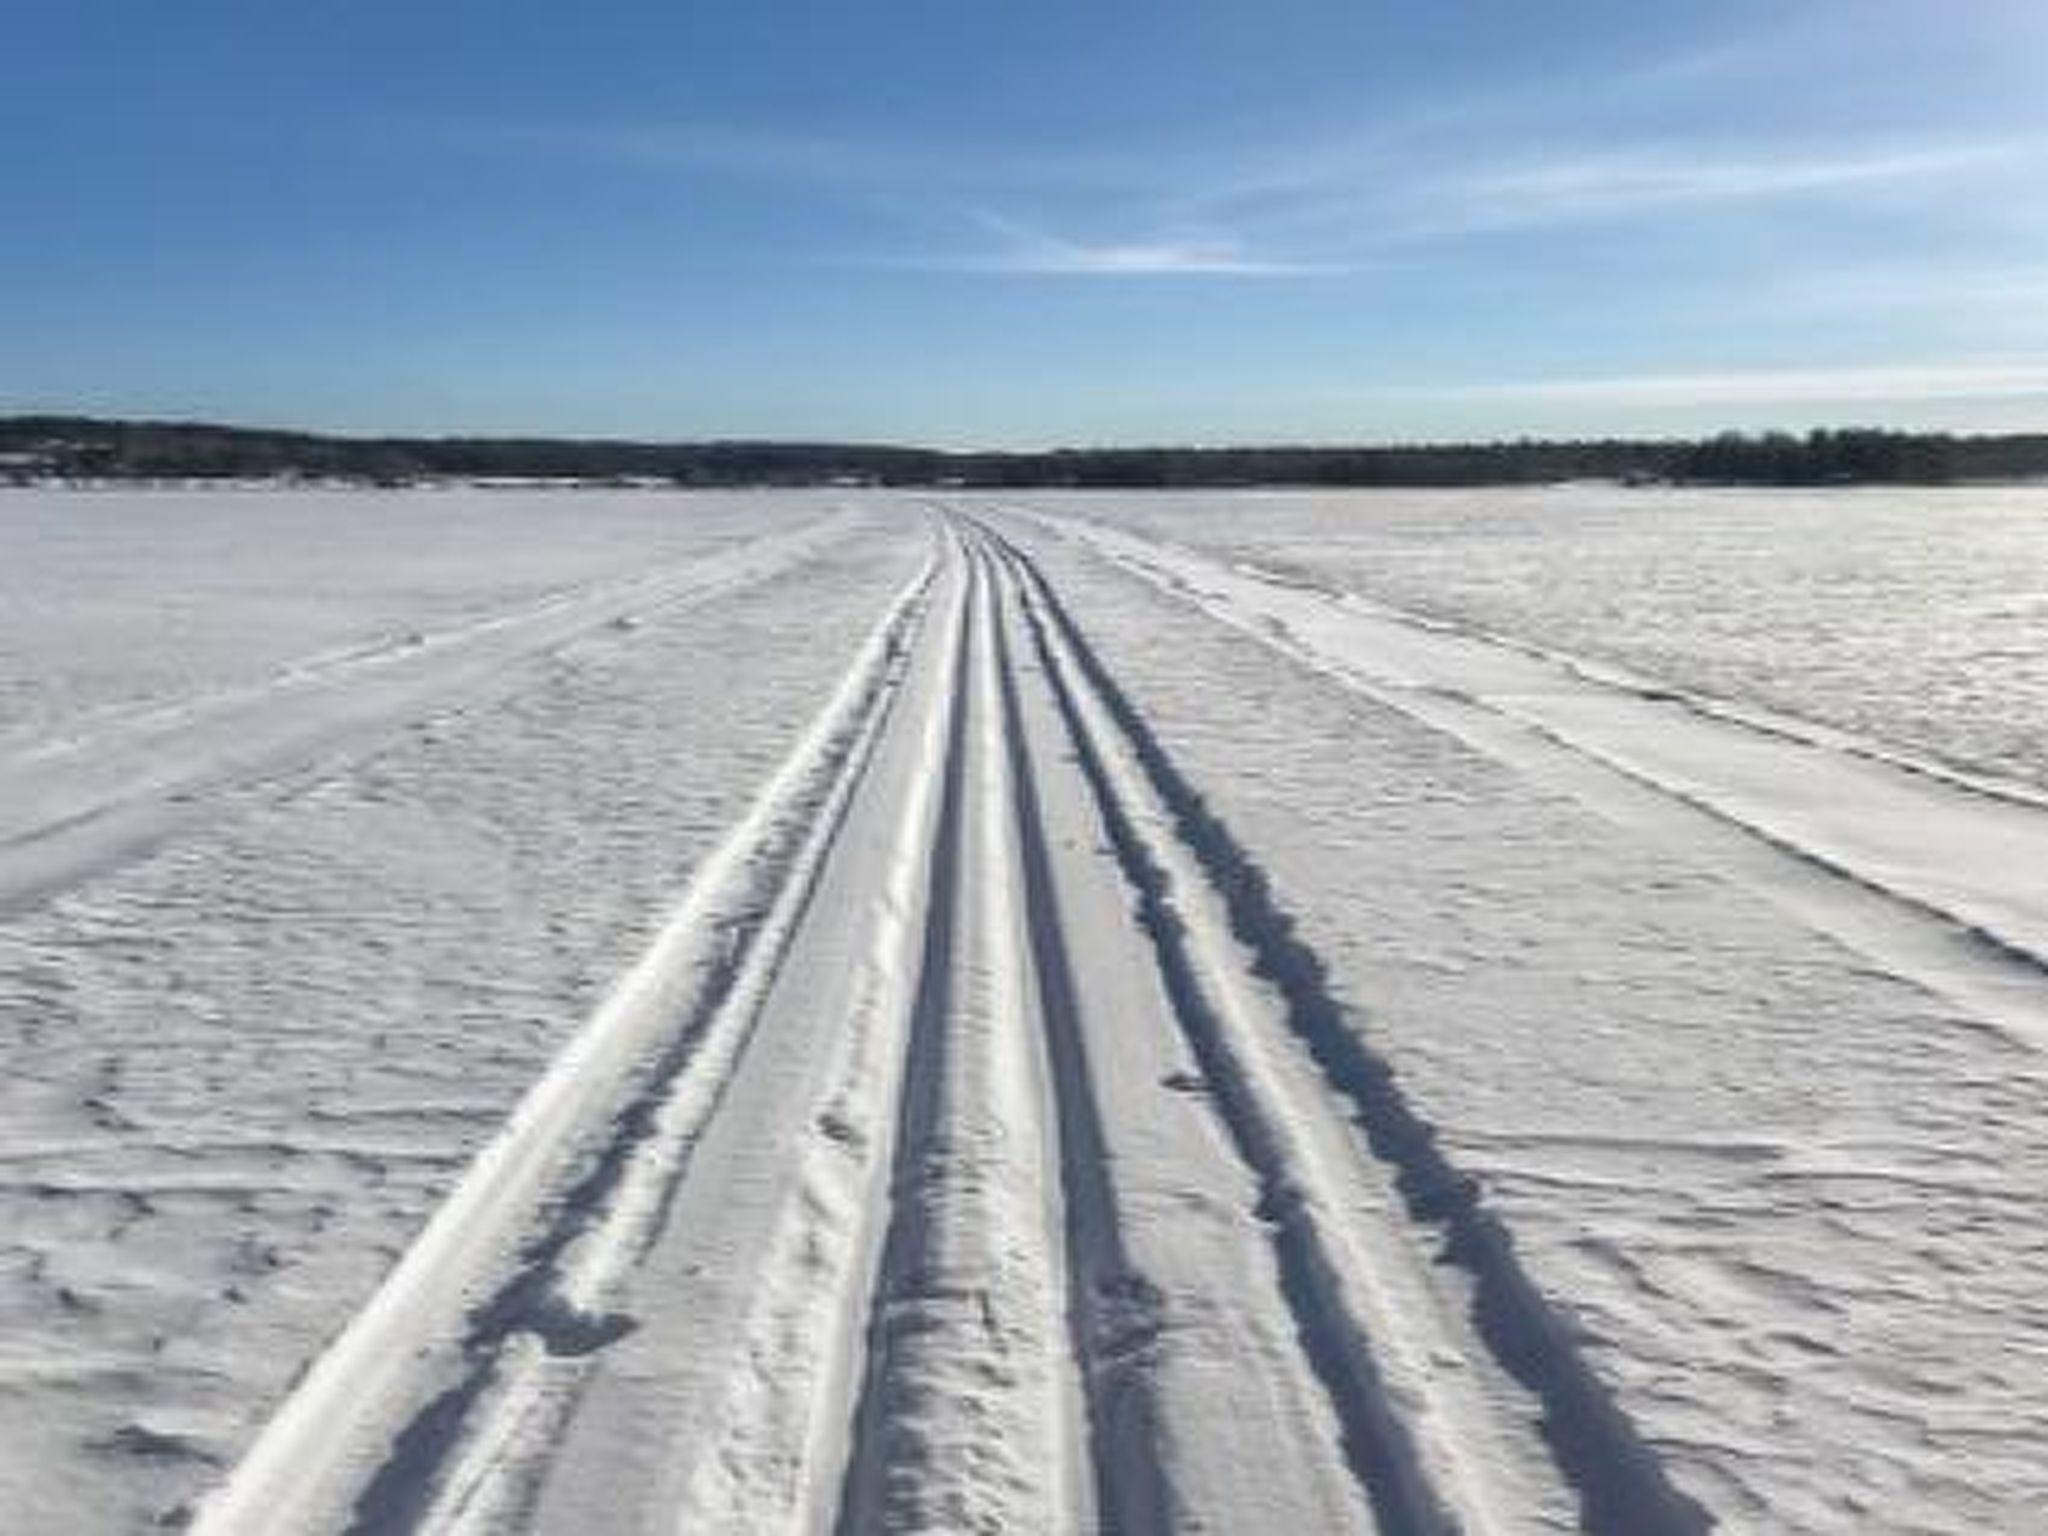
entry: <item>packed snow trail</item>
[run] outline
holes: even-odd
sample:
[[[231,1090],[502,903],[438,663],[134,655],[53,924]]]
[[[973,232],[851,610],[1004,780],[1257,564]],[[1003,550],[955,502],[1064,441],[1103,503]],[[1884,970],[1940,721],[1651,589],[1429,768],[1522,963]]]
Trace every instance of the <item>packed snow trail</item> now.
[[[646,1209],[645,1181],[686,1150],[685,1104],[716,1090],[717,1072],[733,1055],[734,1014],[743,1014],[754,951],[788,926],[776,904],[804,886],[852,765],[867,750],[896,685],[906,630],[918,620],[930,573],[897,600],[821,716],[697,880],[654,944],[535,1087],[375,1295],[310,1370],[201,1517],[221,1530],[329,1528],[350,1505],[358,1526],[400,1528],[418,1523],[432,1494],[464,1495],[414,1470],[449,1458],[472,1413],[516,1419],[535,1392],[532,1342],[548,1357],[573,1356],[618,1325],[586,1311],[592,1269],[630,1245]]]
[[[841,1507],[842,1527],[1061,1529],[1077,1523],[1080,1401],[1061,1335],[1059,1244],[1045,1240],[1057,1152],[1045,1142],[1043,1044],[1033,1024],[1014,827],[1009,823],[1007,772],[987,565],[974,561],[970,599],[982,619],[971,628],[966,695],[936,855],[951,866],[937,873],[897,1136],[891,1223],[873,1310],[865,1380]],[[1005,1378],[987,1372],[990,1355],[1009,1363]]]
[[[1591,662],[1422,618],[1365,598],[1129,533],[1098,521],[1032,515],[1035,522],[1083,543],[1121,567],[1306,667],[1457,738],[1534,782],[1556,785],[1605,815],[1693,854],[1774,901],[1797,917],[2037,1047],[2048,1045],[2048,881],[2048,805],[2028,786],[1970,775],[1822,727],[1686,695]]]
[[[1690,1532],[1705,1529],[1515,1261],[1510,1242],[1380,1067],[1337,1020],[1279,900],[1168,760],[1029,554],[982,520],[935,508],[933,562],[884,619],[831,703],[697,880],[664,931],[196,1514],[200,1532],[1210,1530]]]

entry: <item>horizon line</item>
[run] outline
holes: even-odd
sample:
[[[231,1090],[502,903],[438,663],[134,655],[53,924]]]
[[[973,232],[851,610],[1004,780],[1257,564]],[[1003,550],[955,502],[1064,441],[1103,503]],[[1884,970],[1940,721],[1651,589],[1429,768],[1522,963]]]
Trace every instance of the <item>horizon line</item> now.
[[[1728,427],[1689,433],[1639,433],[1624,431],[1569,433],[1522,432],[1482,437],[1404,437],[1400,438],[1065,441],[1029,446],[964,446],[905,440],[811,435],[671,437],[516,429],[477,430],[454,428],[399,430],[336,428],[227,420],[203,416],[106,414],[56,408],[0,409],[0,428],[38,421],[108,427],[214,431],[360,443],[539,443],[674,449],[722,447],[841,449],[915,453],[946,457],[1034,457],[1063,454],[1104,453],[1360,452],[1558,445],[1639,445],[1648,447],[1708,442],[1718,438],[1804,438],[1827,433],[1874,433],[1896,437],[1977,441],[2048,438],[2048,427],[2011,429],[1965,429],[1895,426],[1867,420],[1753,428]]]

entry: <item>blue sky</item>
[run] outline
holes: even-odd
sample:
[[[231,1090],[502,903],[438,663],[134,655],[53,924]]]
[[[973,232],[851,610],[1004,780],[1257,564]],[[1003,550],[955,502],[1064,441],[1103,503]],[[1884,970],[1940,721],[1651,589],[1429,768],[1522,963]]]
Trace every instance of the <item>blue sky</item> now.
[[[2038,0],[1551,0],[1195,0],[504,4],[504,0],[68,0],[15,8],[0,126],[12,148],[0,229],[0,406],[207,417],[344,429],[880,439],[937,443],[1341,441],[1865,423],[2048,429],[2048,5]]]

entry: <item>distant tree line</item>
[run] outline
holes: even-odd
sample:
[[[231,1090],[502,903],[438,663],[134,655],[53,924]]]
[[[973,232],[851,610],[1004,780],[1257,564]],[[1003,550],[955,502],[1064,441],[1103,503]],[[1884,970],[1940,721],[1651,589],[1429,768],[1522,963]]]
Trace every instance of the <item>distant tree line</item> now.
[[[0,478],[212,479],[301,478],[393,485],[443,478],[665,483],[710,487],[859,483],[892,486],[1034,487],[1455,486],[1550,483],[1576,479],[1751,485],[1920,484],[2048,476],[2048,434],[1958,435],[1858,429],[1751,435],[1728,433],[1701,440],[1522,440],[1478,444],[1434,443],[1365,447],[1182,447],[1065,449],[1027,452],[952,452],[900,446],[763,441],[660,443],[593,439],[466,437],[352,437],[192,423],[27,415],[0,418]]]
[[[2036,474],[2048,463],[2048,437],[1959,438],[1941,434],[1912,434],[1874,430],[1816,430],[1799,437],[1786,432],[1759,435],[1725,434],[1689,446],[1670,469],[1671,478],[1703,482],[1796,485],[1855,483],[1934,483],[1999,474],[1995,458],[2028,462],[2027,454],[2014,452],[2021,445],[2031,445]]]

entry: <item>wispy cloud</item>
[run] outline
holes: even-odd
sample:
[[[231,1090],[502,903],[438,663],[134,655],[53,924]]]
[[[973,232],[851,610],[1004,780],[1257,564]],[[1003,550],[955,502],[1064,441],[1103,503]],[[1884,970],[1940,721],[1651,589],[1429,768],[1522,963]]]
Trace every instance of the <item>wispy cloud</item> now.
[[[1215,276],[1276,277],[1338,272],[1350,269],[1326,264],[1259,258],[1221,247],[1165,242],[1147,242],[1084,244],[1064,241],[1033,249],[953,255],[936,254],[912,259],[914,264],[932,270],[1015,275],[1134,277],[1153,276]]]
[[[982,210],[971,219],[982,240],[975,247],[925,254],[906,263],[926,269],[988,274],[1096,277],[1282,277],[1355,271],[1354,265],[1279,259],[1247,250],[1232,238],[1183,232],[1140,239],[1076,238]]]
[[[1972,173],[2020,168],[2048,160],[2048,139],[2039,136],[1869,144],[1795,143],[1737,146],[1678,139],[1618,151],[1567,145],[1537,154],[1505,147],[1498,136],[1436,138],[1424,133],[1400,143],[1359,141],[1280,153],[1265,168],[1249,167],[1174,206],[1247,239],[1354,259],[1374,253],[1402,252],[1483,235],[1685,216],[1707,217],[1727,208],[1788,203],[1830,207],[1941,188],[1949,195]]]
[[[941,142],[706,124],[469,125],[474,142],[606,158],[681,173],[801,187],[807,196],[863,201],[897,222],[910,249],[886,260],[848,253],[846,261],[974,273],[1119,278],[1193,276],[1285,277],[1340,273],[1481,238],[1771,208],[1834,209],[1941,189],[1951,211],[1998,203],[1951,195],[1977,173],[2048,163],[2048,137],[1947,137],[1928,127],[1892,135],[1713,137],[1694,119],[1644,132],[1638,117],[1671,97],[1764,67],[1774,52],[1739,38],[1580,81],[1556,81],[1416,105],[1303,136],[1246,135],[1108,147]]]
[[[2017,158],[2035,146],[2023,141],[1991,141],[1872,149],[1730,153],[1685,146],[1622,153],[1572,154],[1489,169],[1454,173],[1421,190],[1425,202],[1443,204],[1456,226],[1521,225],[1568,222],[1679,207],[1775,199],[1929,181]]]
[[[1179,166],[1155,165],[1149,187],[1138,177],[1103,196],[1068,198],[1096,208],[1106,201],[1137,232],[1125,240],[1094,242],[1040,236],[1010,240],[1003,249],[969,264],[985,271],[1115,273],[1205,270],[1280,275],[1352,271],[1472,238],[1680,217],[1705,218],[1735,208],[1880,206],[1886,197],[1920,197],[1935,187],[1953,204],[1959,184],[1975,173],[2005,171],[2048,162],[2048,141],[2038,136],[1863,145],[1819,144],[1739,147],[1680,141],[1617,151],[1565,148],[1542,156],[1517,155],[1489,141],[1436,142],[1412,126],[1250,154],[1198,177]],[[1192,223],[1204,232],[1193,239],[1173,232]]]
[[[1428,386],[1400,392],[1441,399],[1617,406],[1695,406],[1830,403],[1877,403],[2048,398],[2048,359],[2005,358],[1808,368],[1764,368]]]

